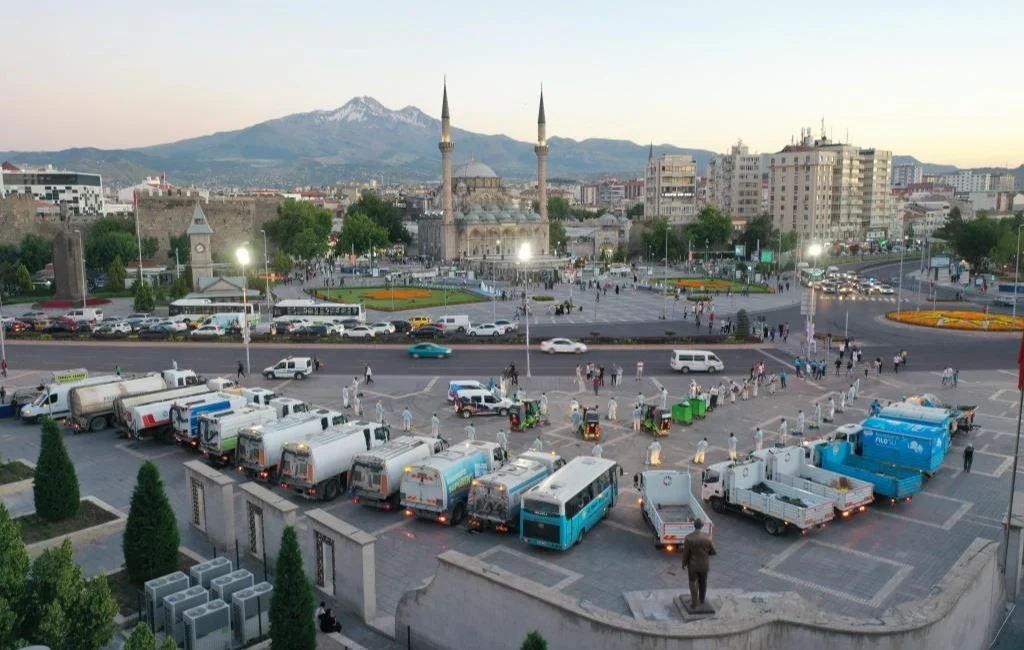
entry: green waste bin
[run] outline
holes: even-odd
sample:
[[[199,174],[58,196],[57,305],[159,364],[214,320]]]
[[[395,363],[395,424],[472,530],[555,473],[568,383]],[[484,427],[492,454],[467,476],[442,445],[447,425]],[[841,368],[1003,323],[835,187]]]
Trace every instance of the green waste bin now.
[[[688,402],[674,404],[672,407],[672,420],[678,423],[692,424],[693,420],[693,410],[691,404]]]
[[[692,412],[695,417],[703,419],[706,415],[706,403],[702,398],[698,397],[690,398],[688,402],[692,410]]]

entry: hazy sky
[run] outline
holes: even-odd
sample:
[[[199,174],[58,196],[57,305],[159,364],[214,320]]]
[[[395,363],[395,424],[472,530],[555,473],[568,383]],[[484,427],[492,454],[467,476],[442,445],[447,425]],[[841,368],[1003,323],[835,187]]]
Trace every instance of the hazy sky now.
[[[4,3],[3,77],[0,81],[0,149],[36,150],[86,146],[109,148],[143,146],[239,128],[291,113],[338,107],[355,95],[370,95],[393,109],[412,104],[438,117],[442,75],[448,74],[453,123],[462,129],[534,139],[538,87],[544,83],[549,136],[619,138],[724,151],[740,137],[758,152],[776,151],[805,125],[819,129],[822,116],[835,138],[917,156],[922,161],[970,166],[1024,163],[1024,85],[1020,78],[1020,28],[1024,23],[1022,0],[919,2],[747,1],[713,2],[645,1],[534,2],[305,0],[298,2],[179,0],[172,2],[36,0]]]

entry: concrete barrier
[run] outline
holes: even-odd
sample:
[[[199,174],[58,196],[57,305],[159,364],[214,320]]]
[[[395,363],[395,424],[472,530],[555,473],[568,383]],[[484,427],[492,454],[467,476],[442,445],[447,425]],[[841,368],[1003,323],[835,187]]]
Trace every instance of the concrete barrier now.
[[[34,478],[30,478],[11,483],[0,485],[0,498],[9,496],[33,489]],[[18,459],[10,462],[16,462],[26,466],[34,470],[36,466],[32,462],[25,459]]]
[[[235,534],[234,493],[233,488],[234,480],[207,465],[199,460],[184,462],[187,491],[190,506],[189,525],[205,534],[217,550],[225,553],[234,549],[236,539]]]
[[[65,539],[70,539],[73,546],[77,547],[82,544],[105,538],[124,531],[126,525],[127,515],[114,507],[93,496],[86,496],[81,500],[90,502],[115,516],[114,520],[56,537],[39,541],[26,546],[26,550],[30,559],[34,559],[48,549],[62,545]]]
[[[920,647],[938,650],[981,650],[987,647],[1005,613],[1003,582],[997,563],[998,543],[979,538],[967,549],[927,599],[896,606],[889,615],[874,619],[858,619],[822,612],[796,594],[723,595],[717,617],[691,623],[642,621],[602,610],[567,595],[455,551],[441,553],[437,573],[426,586],[405,593],[397,606],[396,631],[401,639],[409,629],[416,650],[462,649],[470,639],[487,639],[489,650],[518,649],[529,630],[539,630],[552,648],[586,648],[590,650],[702,650],[804,648],[895,650]],[[453,624],[452,611],[459,612]]]
[[[239,489],[243,494],[246,509],[245,528],[246,551],[260,563],[266,562],[269,570],[273,568],[279,551],[284,527],[295,525],[298,507],[282,495],[276,494],[252,481],[241,485]]]
[[[375,565],[375,537],[319,509],[307,511],[306,516],[313,533],[311,552],[304,552],[308,573],[314,577],[314,587],[333,598],[341,605],[360,616],[365,623],[372,624],[376,618]]]

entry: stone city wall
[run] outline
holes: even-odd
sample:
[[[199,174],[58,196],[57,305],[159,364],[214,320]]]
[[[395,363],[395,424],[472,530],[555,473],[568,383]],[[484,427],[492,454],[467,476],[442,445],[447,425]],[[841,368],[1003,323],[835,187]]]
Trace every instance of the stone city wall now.
[[[37,214],[38,201],[31,197],[19,195],[0,199],[0,244],[8,244],[17,246],[27,234],[37,234],[52,240],[62,227],[59,216],[55,214],[43,216]],[[83,218],[72,218],[68,229],[78,229],[83,230],[83,237],[88,231],[93,219]]]
[[[436,574],[426,586],[405,593],[398,604],[395,633],[401,639],[411,632],[412,647],[422,650],[466,648],[467,639],[488,639],[488,649],[517,650],[529,631],[538,629],[552,648],[586,648],[590,650],[728,650],[775,650],[779,648],[828,648],[832,650],[900,650],[908,648],[979,650],[987,648],[1005,615],[1003,582],[997,561],[998,543],[979,538],[968,548],[927,599],[896,606],[889,615],[876,619],[856,619],[819,611],[795,594],[760,594],[761,598],[725,597],[718,617],[686,624],[642,621],[594,608],[585,602],[452,550],[440,555]]]

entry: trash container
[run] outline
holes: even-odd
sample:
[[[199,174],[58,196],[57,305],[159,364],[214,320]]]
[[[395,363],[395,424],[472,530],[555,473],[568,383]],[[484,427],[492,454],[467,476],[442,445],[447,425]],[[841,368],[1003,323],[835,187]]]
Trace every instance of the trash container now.
[[[701,419],[705,418],[706,414],[706,403],[701,397],[695,397],[690,399],[688,403],[691,407],[694,416]]]
[[[674,404],[672,407],[672,418],[674,422],[686,424],[692,424],[693,420],[693,410],[691,404],[688,402]]]

